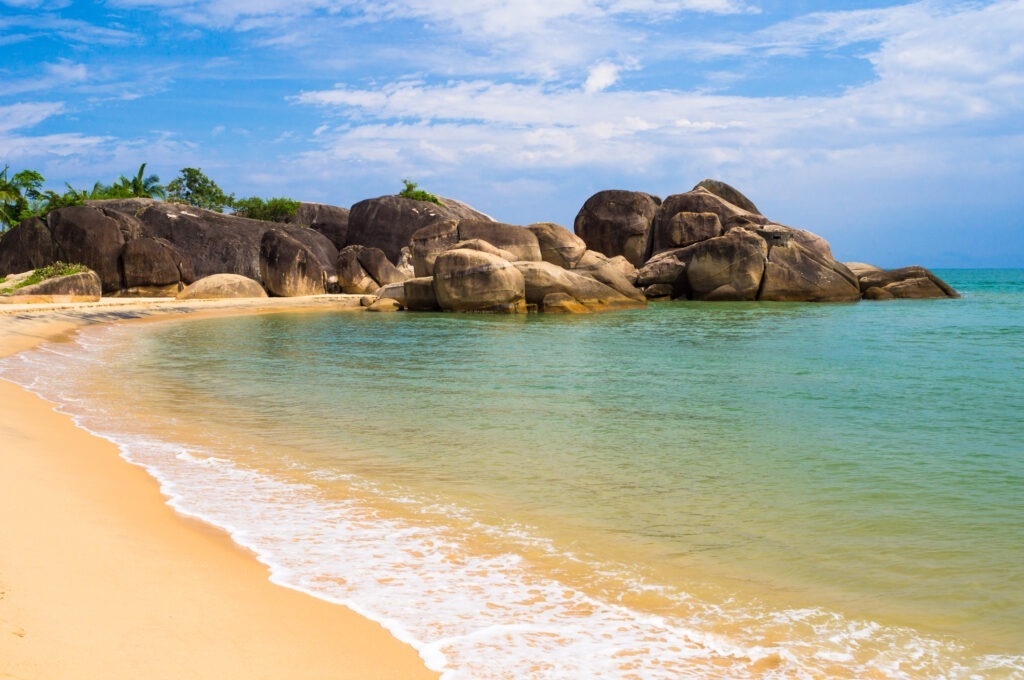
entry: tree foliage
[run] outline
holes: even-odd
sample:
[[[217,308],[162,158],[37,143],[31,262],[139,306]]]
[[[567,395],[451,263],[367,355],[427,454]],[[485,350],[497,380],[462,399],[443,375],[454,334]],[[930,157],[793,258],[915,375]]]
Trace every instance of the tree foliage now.
[[[235,214],[252,219],[277,222],[287,221],[287,218],[295,215],[299,206],[299,202],[292,199],[281,197],[264,200],[256,196],[234,200],[233,207]]]
[[[5,166],[4,170],[0,174],[0,231],[16,224],[22,220],[32,216],[33,202],[38,202],[43,198],[42,187],[45,180],[40,173],[32,170],[23,170],[11,175],[9,166]]]
[[[166,186],[166,198],[172,201],[184,203],[217,212],[221,212],[234,204],[234,194],[225,194],[219,186],[202,172],[201,168],[186,167],[181,170],[181,174]]]
[[[415,200],[431,202],[443,206],[443,204],[436,195],[434,195],[418,188],[418,184],[407,179],[402,180],[404,186],[403,190],[399,192],[398,196]]]

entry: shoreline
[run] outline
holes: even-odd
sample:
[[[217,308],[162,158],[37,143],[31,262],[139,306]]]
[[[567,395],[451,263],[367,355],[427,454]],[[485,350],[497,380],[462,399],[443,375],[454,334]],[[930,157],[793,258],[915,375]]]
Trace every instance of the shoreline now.
[[[0,676],[15,678],[290,678],[435,677],[415,650],[377,624],[346,608],[270,582],[269,569],[222,530],[172,510],[155,479],[142,468],[125,460],[117,446],[76,426],[68,415],[57,412],[54,404],[13,383],[0,378],[0,534],[5,548],[0,552]],[[57,340],[86,325],[151,320],[359,308],[359,296],[318,296],[310,298],[201,301],[107,299],[97,303],[0,306],[0,357],[28,350],[45,341]]]

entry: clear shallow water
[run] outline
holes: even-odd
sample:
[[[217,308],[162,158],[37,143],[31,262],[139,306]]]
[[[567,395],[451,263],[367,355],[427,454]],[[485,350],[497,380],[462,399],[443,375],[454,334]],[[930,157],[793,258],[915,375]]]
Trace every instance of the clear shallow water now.
[[[272,567],[273,579],[349,605],[381,621],[453,677],[1024,677],[1024,385],[1024,271],[942,271],[966,296],[960,301],[908,301],[851,305],[665,303],[637,311],[585,317],[299,314],[92,329],[73,345],[56,345],[6,361],[3,374],[63,403],[85,426],[109,436],[160,479],[176,507],[226,527]]]

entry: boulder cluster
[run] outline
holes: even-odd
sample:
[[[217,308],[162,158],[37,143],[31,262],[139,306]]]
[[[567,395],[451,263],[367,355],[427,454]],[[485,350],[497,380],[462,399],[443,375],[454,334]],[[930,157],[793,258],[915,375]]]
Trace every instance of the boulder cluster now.
[[[583,312],[644,306],[649,299],[815,301],[936,297],[956,297],[955,291],[924,268],[914,267],[886,271],[860,263],[835,262],[828,243],[818,235],[772,222],[734,187],[707,179],[688,192],[661,199],[645,193],[613,190],[599,192],[586,201],[575,220],[574,233],[554,223],[520,226],[502,223],[458,201],[444,198],[441,205],[392,195],[365,200],[348,209],[304,202],[288,223],[271,223],[150,199],[97,201],[53,211],[44,218],[27,219],[0,237],[0,276],[16,274],[60,261],[81,263],[92,269],[103,295],[203,297],[300,296],[342,292],[378,298],[374,311],[397,309],[496,312]]]

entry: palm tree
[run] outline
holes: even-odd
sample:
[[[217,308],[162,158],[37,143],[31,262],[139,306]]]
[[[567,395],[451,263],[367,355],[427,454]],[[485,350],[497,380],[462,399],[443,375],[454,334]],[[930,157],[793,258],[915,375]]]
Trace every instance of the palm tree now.
[[[157,198],[161,199],[165,197],[165,189],[160,183],[159,177],[155,174],[145,175],[145,169],[147,164],[143,163],[135,176],[129,179],[122,175],[119,179],[118,183],[126,188],[130,192],[130,196],[136,197]]]
[[[40,190],[44,180],[40,173],[30,170],[24,170],[16,173],[13,177],[9,177],[9,166],[5,166],[4,170],[0,174],[0,231],[12,226],[23,220],[30,208],[30,201],[39,200],[42,196]]]

